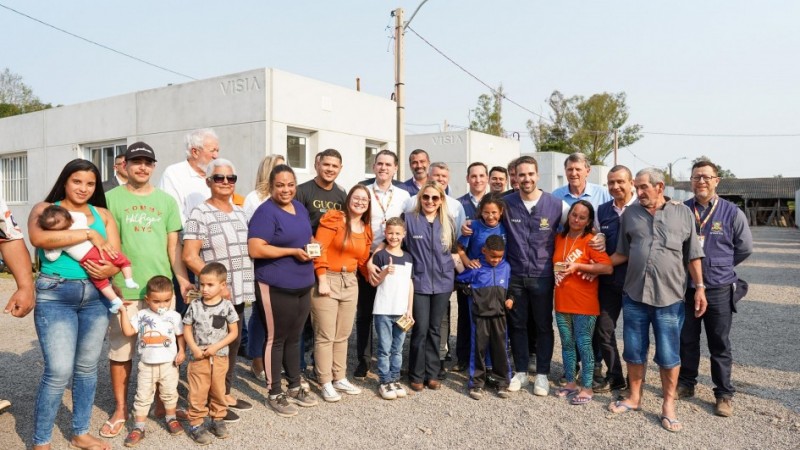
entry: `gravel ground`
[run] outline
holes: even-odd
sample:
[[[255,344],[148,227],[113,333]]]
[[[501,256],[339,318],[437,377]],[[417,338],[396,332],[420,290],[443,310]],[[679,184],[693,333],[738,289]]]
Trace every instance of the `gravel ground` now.
[[[520,448],[586,447],[587,442],[601,448],[800,448],[800,348],[795,332],[800,319],[800,231],[794,229],[760,228],[754,230],[756,252],[738,271],[750,284],[750,292],[735,315],[732,336],[735,364],[733,377],[737,392],[734,418],[720,418],[713,415],[713,395],[706,350],[702,361],[696,397],[678,404],[678,417],[685,423],[683,433],[669,434],[659,426],[660,399],[655,366],[651,364],[642,412],[614,415],[605,410],[613,395],[599,393],[591,404],[581,407],[572,406],[552,395],[545,398],[533,396],[529,386],[506,401],[491,395],[478,403],[465,395],[466,378],[461,374],[450,373],[441,391],[424,391],[399,400],[385,401],[376,396],[377,380],[373,377],[362,383],[363,395],[344,398],[339,402],[302,410],[300,415],[289,419],[279,418],[264,406],[265,389],[249,375],[247,361],[240,359],[236,387],[241,397],[255,402],[254,410],[242,413],[242,421],[230,426],[231,438],[214,443],[210,448],[237,447],[241,449],[290,446],[297,448],[473,448],[495,447]],[[10,399],[14,406],[0,417],[0,449],[17,449],[30,444],[34,398],[43,367],[31,315],[21,320],[3,314],[0,321],[0,397]],[[186,435],[169,436],[160,423],[150,419],[141,449],[187,448],[195,446]],[[98,430],[114,406],[108,379],[108,361],[102,361],[91,430]],[[53,448],[66,448],[70,434],[70,395],[67,391],[53,434]],[[4,303],[14,286],[10,279],[0,279],[0,299]],[[551,380],[561,374],[560,349],[557,341]],[[122,448],[124,433],[112,440],[114,447]]]

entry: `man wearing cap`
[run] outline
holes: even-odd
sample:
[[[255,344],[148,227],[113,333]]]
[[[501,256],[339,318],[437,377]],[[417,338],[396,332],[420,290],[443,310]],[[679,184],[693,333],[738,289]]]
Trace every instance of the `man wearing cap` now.
[[[135,280],[140,287],[136,289],[126,288],[120,273],[114,280],[114,285],[121,290],[129,317],[135,316],[140,309],[147,307],[144,301],[145,287],[149,279],[158,274],[170,278],[174,272],[183,293],[191,288],[184,265],[176,250],[178,239],[182,226],[179,208],[174,198],[151,184],[150,179],[155,168],[156,158],[152,147],[142,141],[130,145],[125,153],[123,166],[128,178],[127,184],[113,189],[106,194],[107,206],[118,225],[121,242],[121,249],[131,260]],[[128,386],[130,379],[136,336],[128,337],[123,335],[117,320],[111,320],[109,327],[109,352],[111,383],[116,404],[116,408],[110,419],[102,427],[100,433],[102,437],[114,437],[123,430],[127,409]],[[156,414],[164,406],[158,401]]]
[[[678,382],[677,395],[679,399],[694,396],[700,360],[701,326],[705,329],[710,357],[711,378],[714,384],[715,414],[726,418],[733,414],[732,398],[735,390],[731,382],[732,356],[729,336],[736,303],[747,291],[747,283],[737,277],[735,267],[752,254],[752,236],[744,213],[734,204],[719,197],[715,191],[719,183],[718,167],[710,161],[701,160],[693,165],[690,181],[694,197],[685,202],[695,219],[695,228],[706,256],[702,261],[703,282],[708,305],[706,314],[699,318],[690,313],[695,308],[694,295],[699,286],[691,284],[685,295],[686,318],[682,327],[680,349],[681,365]]]

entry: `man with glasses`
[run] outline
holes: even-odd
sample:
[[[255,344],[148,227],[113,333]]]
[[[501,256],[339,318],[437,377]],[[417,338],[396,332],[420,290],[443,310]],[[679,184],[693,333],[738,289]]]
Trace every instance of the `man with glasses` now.
[[[114,279],[114,283],[121,291],[128,317],[134,317],[141,308],[147,308],[144,298],[146,284],[152,276],[161,275],[170,278],[174,275],[183,294],[191,288],[186,269],[177,250],[179,233],[183,226],[178,205],[170,195],[150,183],[156,160],[152,147],[141,141],[130,145],[124,154],[123,168],[127,176],[127,184],[106,193],[107,205],[119,228],[121,250],[131,261],[135,281],[141,287],[136,289],[127,288],[120,273]],[[128,389],[136,340],[136,336],[124,337],[118,321],[114,319],[109,322],[109,359],[111,384],[116,406],[112,415],[99,431],[102,437],[114,437],[123,430],[127,410]],[[157,396],[156,415],[164,415],[163,404]]]
[[[692,211],[695,221],[695,228],[706,256],[702,262],[703,281],[708,306],[705,314],[699,318],[689,313],[694,310],[694,295],[698,286],[692,285],[688,288],[685,296],[686,318],[682,327],[680,352],[681,364],[677,392],[678,398],[694,397],[699,365],[701,325],[705,328],[710,356],[711,377],[714,384],[715,414],[726,418],[733,414],[732,398],[735,392],[731,382],[732,356],[729,336],[737,301],[747,293],[747,284],[738,278],[734,268],[752,254],[752,236],[744,213],[734,204],[719,197],[715,191],[720,181],[717,165],[703,159],[692,166],[691,185],[694,197],[684,202]]]
[[[102,184],[104,192],[108,192],[115,187],[126,184],[127,182],[127,174],[124,168],[124,154],[120,154],[115,157],[114,162],[114,173],[111,179],[106,181]]]

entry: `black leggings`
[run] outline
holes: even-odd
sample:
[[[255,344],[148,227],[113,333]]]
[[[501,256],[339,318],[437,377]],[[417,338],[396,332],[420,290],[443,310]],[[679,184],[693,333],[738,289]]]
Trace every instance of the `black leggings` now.
[[[287,290],[264,284],[259,282],[256,291],[256,304],[259,317],[264,325],[266,337],[263,354],[266,383],[270,395],[277,395],[281,393],[281,367],[284,371],[290,388],[300,387],[300,336],[310,312],[311,299],[310,295],[311,287],[298,290]]]

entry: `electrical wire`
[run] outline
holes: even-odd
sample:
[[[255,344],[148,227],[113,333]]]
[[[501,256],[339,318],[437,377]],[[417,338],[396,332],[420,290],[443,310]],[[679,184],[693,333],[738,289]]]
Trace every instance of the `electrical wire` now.
[[[178,72],[143,59],[123,52],[71,32],[24,13],[22,12],[0,3],[0,7],[1,7],[29,19],[56,30],[84,41],[110,51],[134,60],[170,73],[193,80],[197,80],[197,78]]]

